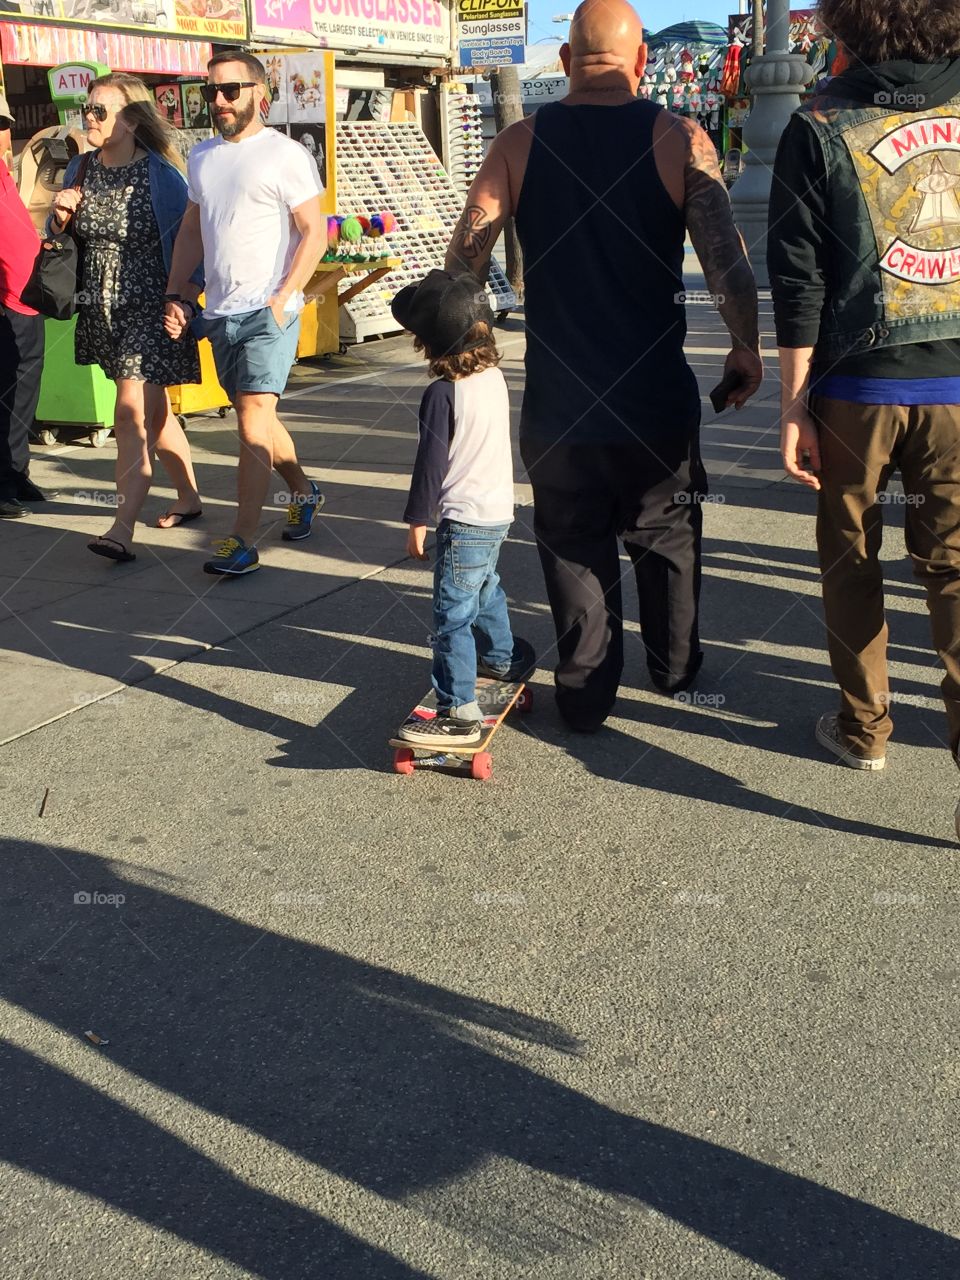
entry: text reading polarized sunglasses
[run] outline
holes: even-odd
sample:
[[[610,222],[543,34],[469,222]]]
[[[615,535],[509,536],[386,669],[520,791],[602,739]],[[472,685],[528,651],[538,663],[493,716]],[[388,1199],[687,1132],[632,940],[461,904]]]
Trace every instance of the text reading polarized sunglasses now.
[[[216,100],[218,94],[222,94],[224,100],[231,103],[237,100],[242,89],[248,87],[256,87],[256,82],[228,82],[230,83],[210,84],[200,86],[200,92],[206,104],[213,104]]]
[[[110,109],[102,104],[97,104],[85,103],[82,108],[82,114],[92,116],[98,121],[102,123],[107,119]]]

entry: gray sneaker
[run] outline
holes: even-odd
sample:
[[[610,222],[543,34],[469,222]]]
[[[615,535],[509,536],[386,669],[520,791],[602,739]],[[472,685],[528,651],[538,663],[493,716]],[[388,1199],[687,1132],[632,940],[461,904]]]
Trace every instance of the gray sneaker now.
[[[819,718],[816,728],[816,738],[818,743],[837,757],[844,766],[863,771],[879,771],[885,767],[885,755],[872,757],[855,754],[846,744],[838,727],[838,718],[836,714],[825,714]]]

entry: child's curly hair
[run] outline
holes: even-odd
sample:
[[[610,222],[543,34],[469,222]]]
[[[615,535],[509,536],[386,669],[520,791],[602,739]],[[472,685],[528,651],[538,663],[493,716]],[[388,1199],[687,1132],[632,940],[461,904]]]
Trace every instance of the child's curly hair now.
[[[480,343],[472,349],[456,354],[435,357],[420,338],[415,338],[413,349],[424,352],[429,362],[429,376],[456,381],[488,368],[497,366],[501,359],[490,325],[485,321],[478,321],[466,335],[466,344]]]

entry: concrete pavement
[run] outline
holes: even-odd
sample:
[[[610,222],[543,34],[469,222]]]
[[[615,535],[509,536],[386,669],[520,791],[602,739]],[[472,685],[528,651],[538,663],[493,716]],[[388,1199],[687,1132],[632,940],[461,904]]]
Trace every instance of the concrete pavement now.
[[[834,702],[820,619],[810,496],[783,481],[777,462],[773,376],[743,413],[705,414],[704,446],[714,499],[705,505],[704,675],[687,703],[650,693],[633,624],[619,712],[596,738],[564,734],[549,696],[552,634],[526,505],[501,560],[517,626],[543,653],[534,715],[503,728],[491,782],[391,774],[385,738],[427,682],[429,572],[403,559],[402,509],[423,371],[401,338],[296,374],[285,416],[328,499],[319,532],[301,547],[280,543],[281,502],[259,575],[223,584],[199,572],[207,542],[229,522],[235,447],[230,421],[197,420],[190,431],[209,518],[179,531],[144,530],[136,565],[111,567],[83,549],[110,514],[75,497],[111,491],[112,448],[38,451],[35,477],[65,491],[50,513],[3,527],[1,653],[4,976],[4,1215],[0,1277],[181,1277],[704,1280],[954,1280],[960,1269],[953,1152],[958,1089],[955,774],[947,759],[922,594],[911,578],[898,528],[885,538],[897,728],[885,773],[863,776],[830,764],[811,739],[814,717]],[[725,345],[714,313],[691,307],[688,350],[705,392],[718,380]],[[512,320],[501,343],[515,404],[522,388],[522,327]]]

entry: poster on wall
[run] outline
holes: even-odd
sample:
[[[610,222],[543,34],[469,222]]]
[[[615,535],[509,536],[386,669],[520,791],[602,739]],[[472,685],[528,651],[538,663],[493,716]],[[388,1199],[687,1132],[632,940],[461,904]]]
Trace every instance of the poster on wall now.
[[[239,42],[247,40],[247,22],[243,0],[3,0],[2,10],[5,15],[20,15],[32,22],[51,22],[60,26],[77,23],[85,27],[128,28],[146,35],[167,34],[190,36],[220,42]]]
[[[251,0],[251,37],[274,42],[287,41],[301,45],[312,40],[318,47],[334,49],[366,49],[410,55],[411,61],[427,60],[439,64],[449,55],[451,44],[451,17],[449,0],[357,0]]]
[[[183,127],[183,110],[181,88],[179,84],[155,85],[154,92],[158,110],[168,124],[175,128],[179,129]]]
[[[181,85],[183,107],[184,127],[188,129],[209,129],[211,124],[208,106],[202,96],[200,84]]]
[[[292,125],[290,131],[291,137],[303,146],[315,161],[323,184],[327,186],[326,169],[326,129],[324,124],[310,124],[308,125]]]
[[[265,121],[270,125],[286,125],[288,118],[287,93],[287,77],[285,69],[285,57],[278,55],[268,55],[260,57],[266,68],[268,113]]]
[[[324,81],[324,58],[322,54],[307,54],[289,55],[285,61],[287,110],[287,118],[291,125],[308,123],[323,124],[326,118],[326,103]]]

